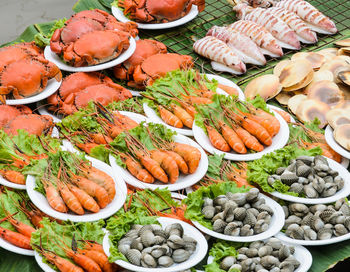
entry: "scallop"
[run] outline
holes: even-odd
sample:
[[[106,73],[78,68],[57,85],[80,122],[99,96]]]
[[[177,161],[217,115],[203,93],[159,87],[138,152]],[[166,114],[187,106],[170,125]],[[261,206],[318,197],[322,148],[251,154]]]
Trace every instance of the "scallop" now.
[[[290,87],[297,84],[302,81],[311,73],[313,73],[313,69],[311,64],[309,61],[302,59],[297,59],[299,60],[292,61],[285,66],[282,70],[280,76],[279,74],[279,79],[282,86],[284,88]]]
[[[341,125],[346,124],[350,124],[350,117],[349,115],[350,111],[348,110],[336,108],[335,108],[333,109],[332,109],[326,114],[326,118],[330,126],[334,129],[338,126]]]
[[[338,56],[343,55],[350,55],[350,47],[343,47],[339,49],[337,53]]]
[[[350,38],[346,38],[348,39],[340,40],[333,43],[336,45],[342,47],[349,47],[350,45]]]
[[[295,115],[297,110],[297,109],[302,102],[303,101],[307,99],[307,96],[302,94],[298,95],[296,95],[289,99],[288,102],[288,107]]]
[[[313,52],[297,52],[299,53],[295,53],[291,58],[292,61],[299,59],[305,59],[309,61],[314,69],[316,70],[320,68],[323,63],[324,63],[326,58],[321,54]]]
[[[278,102],[282,105],[288,105],[289,98],[290,100],[294,95],[295,97],[295,94],[290,92],[282,92],[284,91],[281,92],[275,97]]]
[[[350,124],[342,124],[344,125],[340,125],[335,128],[333,134],[336,141],[343,147],[348,150],[350,150]]]
[[[313,80],[312,80],[311,84],[315,82],[321,81],[324,80],[334,81],[334,77],[332,72],[328,70],[319,70],[321,71],[316,71],[314,74]]]
[[[325,59],[326,62],[332,60],[337,54],[338,49],[336,48],[327,48],[323,49],[317,52],[317,53],[322,55],[326,58]]]
[[[343,101],[336,105],[334,108],[338,108],[343,109],[350,110],[350,100],[347,100]]]
[[[282,88],[282,87],[279,82],[279,78],[277,76],[270,74],[266,75],[264,75],[256,78],[249,82],[245,89],[245,94],[246,98],[251,99],[252,99],[258,95],[258,94],[266,101],[274,97],[278,94],[279,94]]]
[[[350,86],[350,72],[349,70],[347,71],[341,71],[338,75],[339,79],[345,84],[349,86]]]
[[[336,78],[336,71],[340,69],[346,69],[349,67],[349,63],[347,60],[348,56],[338,56],[329,61],[326,62],[321,66],[320,71],[327,70],[332,72],[334,76],[335,80]]]
[[[338,86],[334,82],[326,80],[322,80],[309,85],[306,89],[308,98],[311,99],[317,100],[323,102],[327,104],[331,107],[334,106],[340,102],[344,99],[343,93],[340,90]]]
[[[281,61],[274,67],[273,74],[278,77],[279,77],[281,73],[285,66],[286,67],[290,62],[291,64],[291,60],[283,60]]]
[[[330,106],[328,104],[312,99],[306,99],[301,102],[297,108],[296,112],[295,113],[299,120],[303,122],[310,122],[317,118],[319,119],[320,123],[319,127],[322,128],[327,124],[325,113],[330,110]]]
[[[311,81],[312,81],[314,76],[314,72],[312,70],[302,81],[292,86],[285,88],[283,88],[283,91],[288,92],[300,90],[304,88],[309,85]]]

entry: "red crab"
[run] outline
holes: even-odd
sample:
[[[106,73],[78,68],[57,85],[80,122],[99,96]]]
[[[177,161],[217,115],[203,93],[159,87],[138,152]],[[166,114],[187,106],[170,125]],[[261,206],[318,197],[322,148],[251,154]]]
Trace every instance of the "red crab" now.
[[[52,36],[50,43],[50,47],[52,51],[60,55],[70,43],[74,42],[78,39],[84,34],[95,31],[108,30],[118,30],[130,33],[131,36],[136,37],[138,33],[137,24],[133,22],[122,23],[117,21],[115,17],[112,16],[106,12],[98,9],[92,10],[85,10],[73,15],[70,19],[66,22],[64,27],[56,30]]]
[[[0,128],[1,128],[16,117],[23,114],[31,114],[32,112],[30,108],[26,106],[22,105],[13,106],[7,105],[0,105]]]
[[[167,53],[167,47],[162,43],[154,40],[150,40],[146,39],[142,40],[141,39],[136,41],[136,49],[132,56],[127,60],[123,63],[114,67],[113,71],[116,78],[124,80],[130,80],[134,71],[135,67],[139,65],[147,58],[153,55],[160,53]]]
[[[203,11],[205,7],[205,0],[162,0],[164,1],[156,0],[118,0],[118,6],[124,9],[124,13],[125,15],[129,14],[130,18],[138,22],[155,23],[162,23],[176,20],[183,17],[188,14],[191,9],[193,4],[197,5],[199,12]]]
[[[130,91],[115,83],[108,77],[97,72],[89,73],[78,72],[80,73],[74,73],[64,78],[60,88],[58,92],[52,95],[47,99],[49,106],[49,110],[58,112],[66,115],[71,114],[79,109],[79,108],[87,106],[90,100],[97,101],[104,105],[106,105],[114,101],[124,100],[133,96]]]
[[[26,130],[29,134],[34,134],[40,136],[42,133],[49,134],[51,133],[54,125],[52,117],[47,115],[27,114],[21,114],[23,115],[19,115],[9,122],[4,126],[4,131],[9,134],[17,135],[18,131],[18,129],[22,129]]]

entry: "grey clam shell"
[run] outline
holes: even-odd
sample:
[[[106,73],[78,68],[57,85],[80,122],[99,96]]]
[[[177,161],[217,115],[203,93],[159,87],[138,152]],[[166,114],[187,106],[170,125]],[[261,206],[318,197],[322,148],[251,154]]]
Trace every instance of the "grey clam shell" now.
[[[294,183],[294,182],[298,182],[298,176],[294,173],[286,170],[280,177],[281,181],[285,184],[290,185]]]
[[[125,254],[125,255],[129,262],[135,265],[136,265],[140,266],[141,264],[141,252],[135,249],[129,249]]]
[[[177,249],[173,251],[172,258],[175,263],[181,263],[189,259],[190,255],[190,253],[183,249]]]
[[[158,261],[159,266],[164,267],[171,267],[169,266],[173,265],[174,262],[172,258],[168,256],[163,256],[159,258]]]
[[[229,270],[231,266],[235,264],[236,260],[236,258],[232,256],[228,256],[224,258],[220,263],[220,268],[224,270]]]

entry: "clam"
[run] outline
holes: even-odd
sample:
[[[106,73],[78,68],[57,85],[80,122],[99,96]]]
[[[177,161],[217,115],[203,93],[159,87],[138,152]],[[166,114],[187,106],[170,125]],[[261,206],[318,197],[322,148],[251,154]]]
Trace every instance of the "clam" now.
[[[297,109],[301,103],[303,101],[307,99],[307,96],[302,94],[298,95],[296,95],[289,99],[288,102],[288,107],[291,111],[292,113],[296,114]]]
[[[344,124],[337,126],[334,130],[333,135],[336,141],[343,147],[348,150],[350,150],[350,124]]]
[[[135,265],[136,265],[140,266],[141,264],[141,252],[136,249],[129,249],[125,254],[125,255],[129,262]]]
[[[283,60],[281,61],[274,67],[273,74],[278,77],[279,77],[281,73],[285,66],[286,67],[290,62],[291,64],[291,60]]]
[[[317,118],[321,121],[319,127],[322,128],[327,124],[326,118],[325,116],[326,112],[330,110],[330,106],[328,104],[312,99],[306,99],[301,102],[297,108],[295,112],[295,113],[299,120],[303,121],[304,122],[310,122]]]
[[[350,71],[348,70],[346,71],[341,71],[338,75],[339,79],[345,84],[349,86],[350,86]]]
[[[322,80],[322,81],[315,82],[309,85],[306,89],[307,95],[309,99],[312,99],[320,101],[327,104],[331,107],[334,106],[340,102],[344,99],[343,93],[340,90],[338,86],[334,82],[326,80]]]
[[[330,126],[334,129],[338,126],[341,125],[346,124],[350,124],[350,119],[349,115],[350,111],[348,110],[343,109],[339,108],[333,108],[335,109],[331,109],[326,115],[326,118]]]
[[[291,58],[292,61],[299,59],[305,59],[309,61],[315,70],[320,68],[321,66],[325,61],[325,56],[324,56],[321,54],[313,52],[297,52],[299,53],[295,53]]]
[[[342,47],[349,47],[350,45],[350,38],[346,38],[348,39],[340,40],[333,43],[336,45]]]
[[[283,88],[287,88],[297,84],[301,82],[307,77],[308,77],[310,73],[313,73],[313,69],[311,64],[309,61],[302,59],[298,59],[294,61],[292,61],[285,66],[281,71],[279,78],[281,84]]]
[[[161,256],[158,260],[158,262],[159,266],[164,267],[168,267],[172,265],[173,265],[174,262],[172,258],[168,256]]]
[[[269,75],[264,75],[256,78],[250,81],[246,87],[244,92],[247,99],[252,99],[258,95],[259,95],[266,101],[274,97],[278,94],[279,94],[282,88],[282,87],[279,82],[279,78],[276,76],[272,74],[267,74]]]
[[[172,258],[175,263],[181,263],[189,259],[190,255],[191,254],[187,251],[183,249],[178,249],[174,250],[174,251],[172,255]]]

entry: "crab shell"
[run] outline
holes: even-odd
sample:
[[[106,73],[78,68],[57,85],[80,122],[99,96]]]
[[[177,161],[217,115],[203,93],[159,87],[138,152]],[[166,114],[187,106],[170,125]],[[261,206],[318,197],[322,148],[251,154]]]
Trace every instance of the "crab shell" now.
[[[29,107],[22,105],[13,106],[7,105],[0,105],[0,128],[1,128],[16,117],[23,114],[30,114],[33,112],[32,111]]]
[[[26,130],[29,134],[34,134],[40,136],[42,133],[49,134],[51,133],[54,125],[52,117],[47,115],[28,114],[26,115],[19,115],[16,117],[11,121],[4,126],[4,131],[9,134],[17,135],[18,131],[18,129],[22,129]]]
[[[205,0],[169,0],[165,1],[153,0],[119,0],[118,3],[119,7],[124,8],[124,13],[125,15],[129,14],[130,18],[138,22],[155,23],[162,23],[176,20],[183,17],[188,14],[191,9],[193,4],[197,5],[200,12],[204,10],[205,4]]]
[[[62,52],[66,46],[80,38],[84,34],[94,31],[108,30],[112,30],[116,29],[118,30],[127,32],[134,37],[138,35],[137,24],[133,22],[122,23],[117,21],[115,17],[112,16],[106,12],[98,9],[93,10],[85,10],[73,15],[70,19],[66,22],[64,27],[55,31],[50,41],[50,47],[52,51],[58,54],[62,53]]]
[[[114,67],[113,69],[114,75],[116,78],[124,80],[129,80],[133,73],[136,66],[140,65],[144,60],[153,55],[167,53],[167,48],[163,43],[153,40],[146,39],[142,40],[141,39],[136,41],[136,47],[135,51],[131,57],[123,63]]]
[[[20,99],[26,97],[32,96],[39,93],[44,90],[47,85],[48,80],[54,78],[58,81],[60,81],[62,76],[61,72],[57,66],[51,62],[47,63],[34,59],[23,59],[16,62],[11,63],[4,68],[0,74],[0,95],[6,95],[11,93],[15,99]]]

